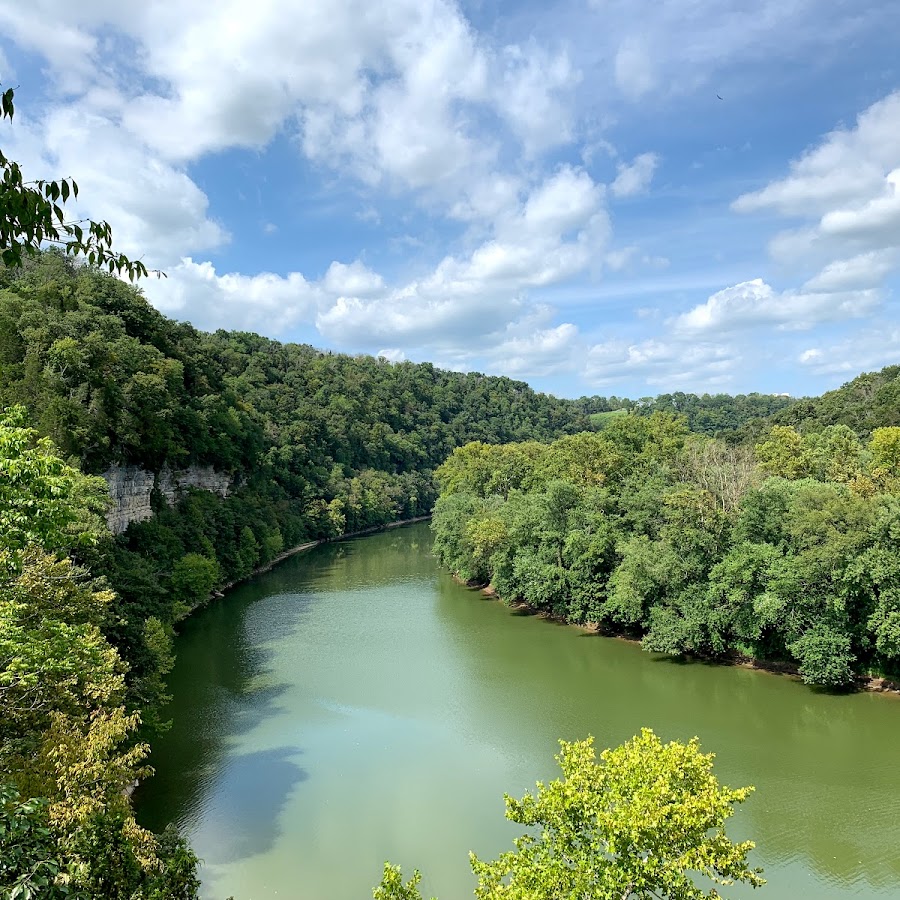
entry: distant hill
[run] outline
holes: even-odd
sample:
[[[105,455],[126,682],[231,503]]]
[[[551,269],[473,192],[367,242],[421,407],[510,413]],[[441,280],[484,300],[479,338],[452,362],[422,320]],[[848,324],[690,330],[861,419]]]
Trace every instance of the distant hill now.
[[[714,437],[723,437],[737,432],[753,422],[760,422],[795,405],[797,401],[788,396],[756,393],[734,395],[675,392],[636,400],[614,397],[583,397],[575,402],[595,428],[602,428],[615,416],[629,413],[646,416],[658,411],[684,415],[691,431]]]
[[[795,426],[800,431],[818,431],[830,425],[844,424],[851,428],[862,438],[867,438],[876,427],[900,426],[900,365],[893,365],[876,372],[863,373],[839,388],[828,392],[819,397],[800,400],[771,416],[774,424]]]

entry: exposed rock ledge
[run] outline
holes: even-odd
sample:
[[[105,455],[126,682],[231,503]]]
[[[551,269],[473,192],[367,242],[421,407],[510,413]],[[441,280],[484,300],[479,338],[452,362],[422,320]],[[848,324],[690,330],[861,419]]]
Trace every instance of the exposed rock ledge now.
[[[115,534],[123,533],[131,522],[147,520],[153,516],[150,499],[154,487],[158,489],[168,504],[172,506],[180,492],[190,487],[199,488],[227,497],[232,481],[228,473],[216,472],[212,467],[192,466],[183,470],[172,470],[165,466],[158,474],[133,466],[113,465],[102,475],[108,485],[113,504],[106,517],[111,531]]]

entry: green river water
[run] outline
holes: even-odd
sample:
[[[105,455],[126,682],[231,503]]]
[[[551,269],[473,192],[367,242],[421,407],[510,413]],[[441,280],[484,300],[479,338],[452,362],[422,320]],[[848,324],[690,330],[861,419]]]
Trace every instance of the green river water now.
[[[522,794],[539,778],[554,777],[557,740],[593,735],[601,746],[621,743],[646,725],[666,739],[699,736],[704,748],[717,753],[716,772],[725,784],[757,786],[730,826],[731,836],[756,840],[755,864],[764,866],[769,884],[758,891],[725,889],[725,897],[798,898],[900,897],[900,700],[894,696],[820,694],[788,678],[746,670],[653,658],[632,644],[521,615],[458,584],[436,566],[427,523],[325,546],[291,558],[190,618],[177,642],[178,662],[171,679],[173,729],[153,742],[156,773],[138,792],[139,818],[154,829],[174,820],[185,830],[203,861],[204,896],[240,900],[366,900],[386,858],[423,872],[423,895],[448,900],[473,896],[468,850],[489,859],[507,847],[520,829],[504,820],[502,793]]]

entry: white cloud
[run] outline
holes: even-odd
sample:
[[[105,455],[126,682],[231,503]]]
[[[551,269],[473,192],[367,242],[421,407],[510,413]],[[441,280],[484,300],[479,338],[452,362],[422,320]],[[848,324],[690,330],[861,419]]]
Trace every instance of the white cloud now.
[[[776,234],[768,247],[773,258],[787,266],[822,270],[806,284],[813,290],[840,290],[879,284],[900,262],[895,250],[900,240],[900,111],[900,90],[878,101],[860,114],[853,128],[839,128],[791,164],[789,174],[759,190],[740,196],[732,205],[736,211],[745,213],[767,211],[805,221],[801,226]]]
[[[611,192],[617,197],[628,197],[645,192],[649,187],[659,160],[656,153],[645,153],[636,157],[630,165],[622,163],[618,164],[618,173],[616,178],[610,186]]]
[[[782,329],[807,329],[824,322],[862,317],[870,313],[880,303],[880,294],[873,290],[846,291],[838,293],[777,292],[760,278],[723,289],[710,296],[706,302],[675,318],[671,324],[677,332],[688,334],[722,334],[738,332],[752,327],[775,326]]]
[[[325,290],[336,295],[344,295],[367,296],[382,292],[384,288],[384,281],[382,276],[366,267],[362,262],[358,261],[348,265],[336,261],[331,264],[322,281],[322,285]]]
[[[616,53],[614,70],[616,83],[622,92],[632,100],[638,100],[654,88],[657,84],[650,53],[645,41],[635,37],[629,37],[621,45]]]
[[[393,363],[397,363],[406,360],[406,355],[403,350],[396,348],[386,348],[378,351],[376,355],[378,357],[382,357]]]
[[[896,365],[900,359],[900,327],[894,322],[883,322],[874,324],[830,345],[808,349],[800,354],[798,362],[815,374],[846,377],[853,377],[861,372],[879,369],[887,365]]]
[[[309,282],[299,273],[291,273],[284,277],[269,273],[250,276],[233,273],[218,275],[210,262],[197,263],[186,257],[180,264],[168,270],[166,279],[148,279],[142,286],[150,301],[163,312],[177,319],[189,321],[197,327],[210,330],[221,328],[261,331],[270,335],[280,335],[300,323],[310,321],[325,294],[321,286]]]
[[[523,142],[527,152],[531,153],[568,142],[572,136],[572,107],[564,100],[582,77],[565,52],[552,55],[533,44],[526,49],[518,46],[506,47],[498,60],[504,69],[497,93],[497,105],[513,130]]]
[[[128,137],[109,117],[96,113],[84,105],[53,108],[40,122],[18,114],[13,125],[7,126],[9,140],[4,139],[4,149],[21,163],[28,178],[52,178],[75,175],[80,189],[78,202],[69,204],[71,214],[109,221],[113,226],[115,246],[130,256],[142,258],[152,266],[166,266],[184,255],[219,247],[228,241],[228,234],[222,226],[209,217],[207,197],[184,171],[159,159]]]
[[[742,195],[733,204],[735,210],[741,212],[772,210],[786,216],[821,216],[847,204],[858,204],[883,193],[886,174],[900,165],[900,143],[896,140],[900,129],[900,90],[877,102],[861,113],[853,129],[841,128],[831,133],[817,146],[792,163],[787,177],[773,182],[760,190]]]
[[[585,375],[594,385],[602,385],[624,379],[641,379],[648,384],[663,386],[677,384],[680,389],[694,389],[700,391],[727,383],[740,361],[739,353],[731,346],[712,343],[692,343],[650,339],[638,342],[609,341],[592,346],[587,355]]]
[[[803,286],[803,291],[827,293],[868,289],[881,284],[900,262],[900,250],[890,249],[867,252],[847,259],[840,259],[828,264],[825,268]]]
[[[900,234],[900,168],[891,171],[884,179],[881,194],[861,204],[858,199],[854,205],[827,212],[821,219],[820,228],[823,236],[863,241],[869,246],[880,247],[895,245]]]
[[[524,336],[508,338],[491,349],[490,356],[495,370],[511,376],[544,376],[574,369],[580,361],[581,348],[578,344],[578,328],[570,323],[564,323],[555,327],[536,330]]]

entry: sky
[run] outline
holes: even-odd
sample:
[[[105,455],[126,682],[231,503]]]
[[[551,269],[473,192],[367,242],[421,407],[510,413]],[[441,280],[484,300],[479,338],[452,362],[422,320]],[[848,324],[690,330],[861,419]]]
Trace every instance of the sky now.
[[[0,83],[16,88],[16,120],[0,127],[0,146],[31,177],[75,177],[81,189],[76,213],[110,222],[117,248],[168,274],[141,284],[149,300],[166,314],[204,329],[239,329],[325,348],[514,377],[561,396],[596,394],[641,397],[672,391],[816,394],[900,359],[900,9],[898,0],[470,0],[215,0],[0,0]]]

